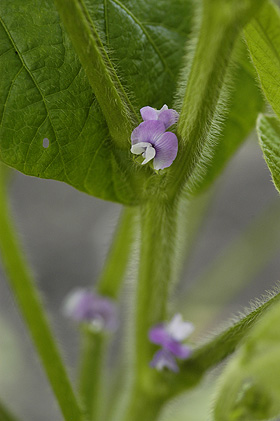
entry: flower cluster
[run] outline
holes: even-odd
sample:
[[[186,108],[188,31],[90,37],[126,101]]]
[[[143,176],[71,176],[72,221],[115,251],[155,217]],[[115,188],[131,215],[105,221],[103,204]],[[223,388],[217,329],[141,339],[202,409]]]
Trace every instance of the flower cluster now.
[[[177,155],[178,147],[178,139],[174,133],[166,131],[169,127],[173,125],[178,121],[179,115],[174,109],[168,109],[167,105],[165,105],[159,110],[157,110],[148,106],[141,108],[140,112],[143,120],[133,131],[131,135],[131,140],[132,144],[131,151],[134,154],[139,155],[141,154],[144,159],[142,165],[146,164],[153,159],[153,166],[156,171],[170,166],[173,162]]]
[[[66,316],[79,323],[87,323],[96,331],[114,331],[117,327],[117,310],[114,302],[110,299],[85,289],[80,288],[73,291],[66,297],[63,308],[63,311]]]
[[[190,347],[182,343],[194,330],[193,324],[189,322],[184,322],[180,314],[176,314],[169,323],[162,323],[154,326],[149,332],[149,338],[152,343],[162,346],[160,350],[156,352],[152,361],[151,360],[150,366],[155,368],[160,371],[166,368],[177,373],[179,369],[176,361],[176,357],[183,360],[191,356],[192,351]]]

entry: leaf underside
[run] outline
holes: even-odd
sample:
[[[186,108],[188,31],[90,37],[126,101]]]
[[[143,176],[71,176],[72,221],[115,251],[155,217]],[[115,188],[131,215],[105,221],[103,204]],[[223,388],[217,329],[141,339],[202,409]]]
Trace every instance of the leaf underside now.
[[[1,0],[0,13],[0,158],[6,164],[28,175],[64,181],[80,190],[103,199],[134,205],[139,200],[131,184],[130,172],[134,168],[128,146],[127,153],[115,153],[111,143],[106,123],[79,61],[64,30],[51,0]],[[125,89],[131,93],[133,105],[137,109],[145,105],[160,107],[164,103],[171,104],[184,47],[190,27],[191,14],[190,1],[176,1],[171,13],[167,13],[170,5],[168,0],[144,2],[146,1],[88,0],[85,3],[102,39],[111,55]],[[48,148],[43,147],[43,138],[49,138],[50,144]],[[121,164],[128,159],[132,162],[130,169]]]

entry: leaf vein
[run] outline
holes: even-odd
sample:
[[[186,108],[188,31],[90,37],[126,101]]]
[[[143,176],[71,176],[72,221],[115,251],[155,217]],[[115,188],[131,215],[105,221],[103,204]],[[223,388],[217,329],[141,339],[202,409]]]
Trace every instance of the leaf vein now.
[[[42,98],[46,111],[47,115],[49,118],[50,123],[54,131],[59,149],[61,152],[61,147],[58,141],[58,137],[48,109],[45,99],[40,87],[37,82],[32,73],[28,67],[21,53],[16,47],[15,41],[14,40],[6,25],[1,17],[0,16],[0,21],[2,25],[10,40],[10,41],[14,48],[18,53],[18,57],[20,58],[22,65],[25,69],[29,75],[34,84]],[[70,181],[66,172],[66,168],[64,160],[61,153],[60,153],[64,171],[65,176],[68,182],[70,183]]]
[[[152,46],[159,58],[163,65],[166,69],[172,78],[174,78],[174,74],[173,73],[169,67],[161,52],[151,37],[149,33],[144,25],[121,1],[117,0],[110,0],[114,3],[120,7],[127,15],[131,17],[134,21],[140,28]]]

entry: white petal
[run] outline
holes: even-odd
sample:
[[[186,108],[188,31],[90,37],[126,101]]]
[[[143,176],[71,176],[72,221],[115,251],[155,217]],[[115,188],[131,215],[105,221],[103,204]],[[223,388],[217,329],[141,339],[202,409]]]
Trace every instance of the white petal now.
[[[173,318],[170,323],[168,323],[166,328],[167,328],[168,333],[172,336],[173,339],[177,341],[181,341],[185,339],[193,332],[194,328],[193,324],[189,322],[184,322],[181,314],[176,314]]]
[[[143,165],[147,163],[155,157],[156,152],[154,148],[153,148],[151,144],[148,144],[148,146],[143,154],[143,157],[146,159],[142,162],[142,166]]]
[[[162,108],[159,110],[160,112],[166,110],[168,110],[168,107],[165,103]]]
[[[141,154],[146,151],[147,147],[151,144],[147,142],[138,142],[140,143],[135,143],[131,148],[131,152],[134,154]]]

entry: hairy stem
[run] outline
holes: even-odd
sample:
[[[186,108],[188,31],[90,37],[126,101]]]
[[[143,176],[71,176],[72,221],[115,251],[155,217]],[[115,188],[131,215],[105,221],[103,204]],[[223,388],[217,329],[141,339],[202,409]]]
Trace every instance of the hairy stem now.
[[[82,353],[79,376],[79,389],[81,398],[89,420],[96,420],[98,419],[101,403],[101,382],[105,348],[105,339],[102,334],[96,334],[88,330],[83,335]]]
[[[113,299],[117,299],[123,282],[131,253],[131,249],[135,238],[135,231],[136,217],[138,213],[136,208],[124,208],[120,218],[110,250],[96,287],[98,292]],[[87,412],[90,419],[98,419],[101,402],[102,379],[104,379],[105,375],[104,359],[106,354],[108,340],[103,333],[95,334],[87,329],[84,333],[83,347],[81,360],[80,383],[80,393]]]
[[[126,421],[146,418],[146,411],[151,411],[150,420],[158,412],[164,400],[166,383],[159,381],[159,373],[149,365],[157,348],[149,341],[148,336],[149,329],[155,324],[166,320],[167,314],[167,300],[173,273],[172,269],[174,245],[176,237],[176,225],[177,207],[174,203],[166,202],[159,198],[141,206],[141,239],[139,269],[138,282],[136,296],[136,305],[134,332],[134,363],[135,371],[128,405],[123,419]]]
[[[110,250],[103,269],[100,275],[97,285],[98,292],[114,299],[118,297],[126,271],[131,253],[132,246],[135,239],[136,229],[136,218],[138,215],[138,208],[132,207],[126,207],[122,212]]]
[[[134,388],[127,410],[127,414],[123,421],[156,421],[158,417],[163,405],[165,401],[164,399],[158,399],[145,394],[142,390],[138,390]]]
[[[10,218],[10,211],[7,205],[7,195],[1,165],[0,168],[0,249],[4,266],[6,270],[9,283],[19,308],[28,328],[44,368],[65,420],[68,421],[77,420],[83,420],[82,412],[75,396],[62,359],[45,313],[43,307],[42,301],[34,283],[33,277],[27,263],[24,255],[19,245],[15,231]]]
[[[180,147],[177,158],[169,172],[169,184],[168,189],[171,195],[176,195],[190,178],[201,156],[203,148],[206,142],[216,115],[218,105],[234,45],[243,25],[249,20],[262,4],[264,0],[246,0],[239,2],[232,0],[227,1],[221,0],[204,0],[202,20],[197,44],[188,79],[177,129],[180,142]]]
[[[280,294],[279,294],[273,296],[265,302],[261,304],[255,309],[211,340],[196,349],[193,354],[189,359],[182,363],[180,371],[176,379],[169,384],[171,396],[181,393],[185,390],[192,387],[199,382],[202,377],[210,368],[214,367],[234,352],[243,339],[268,308],[280,301]]]
[[[118,147],[123,149],[128,147],[131,132],[138,118],[128,98],[104,47],[94,24],[83,0],[54,0],[66,29],[70,37],[81,63],[84,68],[90,83],[107,122],[110,133]]]

